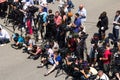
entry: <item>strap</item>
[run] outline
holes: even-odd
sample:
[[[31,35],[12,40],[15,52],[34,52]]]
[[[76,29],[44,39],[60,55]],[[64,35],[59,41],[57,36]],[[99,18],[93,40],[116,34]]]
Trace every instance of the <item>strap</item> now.
[[[120,17],[120,15],[115,19],[115,20],[117,23]]]

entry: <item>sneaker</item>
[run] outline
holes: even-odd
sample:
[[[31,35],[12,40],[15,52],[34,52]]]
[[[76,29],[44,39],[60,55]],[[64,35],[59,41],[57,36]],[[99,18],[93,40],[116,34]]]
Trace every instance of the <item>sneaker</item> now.
[[[50,73],[45,73],[44,76],[48,76],[49,74]]]
[[[33,56],[28,56],[27,59],[33,59]]]
[[[38,66],[37,67],[37,68],[41,68],[45,65],[41,64]]]

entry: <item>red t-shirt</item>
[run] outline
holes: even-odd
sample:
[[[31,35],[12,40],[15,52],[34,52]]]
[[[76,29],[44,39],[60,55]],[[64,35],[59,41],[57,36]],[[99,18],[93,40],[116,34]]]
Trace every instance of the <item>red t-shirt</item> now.
[[[108,58],[108,60],[104,60],[103,63],[105,64],[109,64],[110,63],[110,59],[111,55],[110,49],[106,50],[105,51],[103,57],[106,58]]]

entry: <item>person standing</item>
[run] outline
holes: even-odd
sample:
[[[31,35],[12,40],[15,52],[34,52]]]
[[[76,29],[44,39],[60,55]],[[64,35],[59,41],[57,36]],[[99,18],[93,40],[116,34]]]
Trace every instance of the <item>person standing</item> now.
[[[67,3],[66,1],[68,8],[68,10],[71,10],[71,8],[74,8],[74,4],[73,4],[72,0],[67,0]]]
[[[110,73],[109,72],[109,65],[111,60],[111,56],[112,54],[110,50],[110,45],[108,44],[110,43],[106,44],[105,49],[103,55],[104,56],[99,58],[102,62],[103,60],[103,69],[106,74]]]
[[[118,80],[120,80],[120,45],[118,41],[117,47],[118,45],[118,50],[114,55],[113,60],[114,58],[114,62],[112,63],[114,63],[113,72]]]
[[[62,22],[62,18],[59,11],[57,11],[56,10],[54,19],[56,30],[56,34],[55,41],[56,39],[59,43],[60,33],[60,29]]]
[[[78,12],[77,13],[79,14],[81,21],[83,27],[84,25],[85,20],[86,22],[87,13],[86,9],[84,7],[82,3],[79,7]],[[85,31],[85,26],[84,29],[83,31]]]
[[[7,10],[7,0],[0,0],[0,17],[5,17],[5,14]]]
[[[82,24],[81,23],[80,15],[77,13],[75,15],[74,23],[70,24],[71,25],[68,25],[72,27],[72,31],[75,33],[79,33],[80,29]]]
[[[114,40],[116,40],[117,41],[119,37],[119,33],[120,23],[120,10],[119,10],[115,12],[117,13],[116,14],[114,18],[113,25],[113,32]]]
[[[38,29],[40,30],[41,38],[44,39],[46,32],[46,28],[45,28],[47,23],[47,19],[48,13],[43,11],[43,8],[40,8],[39,11],[37,19],[38,21]],[[43,34],[44,31],[44,36]]]
[[[53,14],[51,9],[49,9],[48,12],[47,21],[46,32],[46,36],[45,36],[48,40],[56,38],[55,37],[55,28],[54,24],[55,26],[54,18],[54,14]]]
[[[99,21],[97,22],[100,24],[97,24],[98,29],[99,27],[98,33],[99,31],[99,39],[102,40],[104,39],[102,39],[103,37],[101,36],[105,35],[105,32],[108,28],[108,22],[107,11],[106,13],[105,11],[101,13],[99,17]]]

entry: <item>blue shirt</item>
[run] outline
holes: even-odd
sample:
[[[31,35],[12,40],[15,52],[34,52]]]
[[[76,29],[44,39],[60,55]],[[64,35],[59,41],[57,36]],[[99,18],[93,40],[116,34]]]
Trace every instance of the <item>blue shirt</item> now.
[[[23,43],[24,42],[24,38],[20,36],[19,35],[18,40],[19,43]]]
[[[61,63],[62,62],[62,58],[59,54],[55,59],[57,62]],[[54,56],[53,54],[51,58],[49,58],[49,62],[52,64],[55,64],[55,62],[53,58],[54,58]]]
[[[48,16],[47,12],[43,12],[39,14],[42,15],[43,15],[43,21],[44,23],[47,22],[47,14]]]
[[[58,55],[55,60],[59,62],[62,62],[62,57],[59,55]]]
[[[73,32],[78,33],[79,31],[79,29],[81,25],[81,20],[82,19],[78,18],[74,20],[74,24],[77,26],[74,28],[73,27]]]
[[[43,7],[43,12],[47,12],[48,8],[47,10],[47,7]]]

